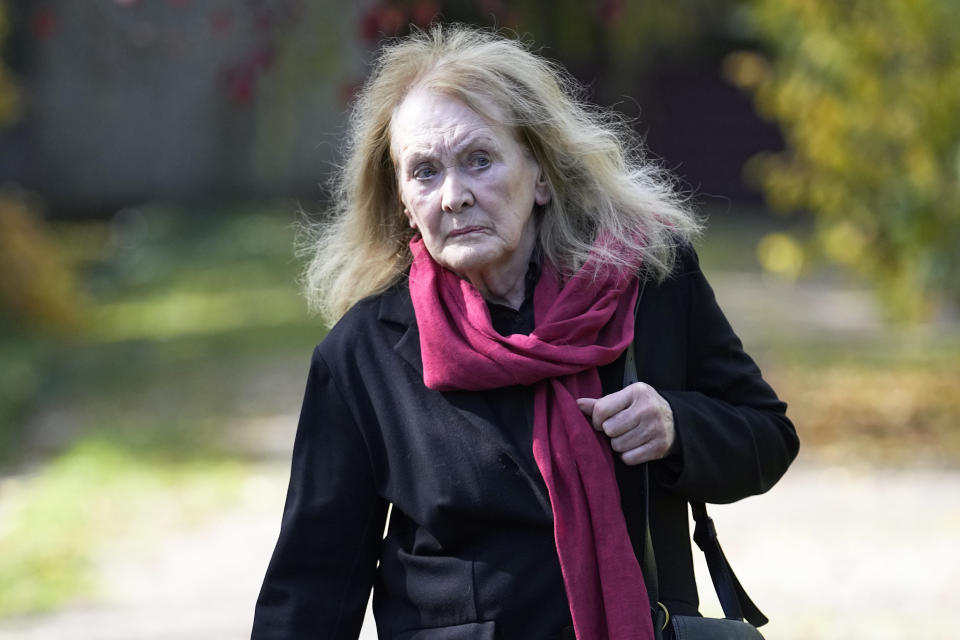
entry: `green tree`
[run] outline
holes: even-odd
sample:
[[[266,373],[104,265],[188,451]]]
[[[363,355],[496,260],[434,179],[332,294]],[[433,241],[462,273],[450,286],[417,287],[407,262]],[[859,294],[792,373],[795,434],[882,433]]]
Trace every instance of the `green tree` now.
[[[15,120],[19,113],[20,103],[20,95],[6,65],[0,62],[0,126],[6,125]],[[0,49],[6,38],[9,28],[6,6],[5,2],[0,1]]]
[[[0,185],[0,325],[9,319],[30,330],[67,330],[77,325],[80,300],[72,267],[64,258],[62,249],[53,236],[40,211],[41,207],[36,198],[30,197],[10,185]],[[14,123],[20,114],[20,93],[12,75],[0,58],[0,128]],[[8,33],[7,3],[0,0],[0,50]]]
[[[811,211],[816,222],[815,241],[804,248],[806,253],[819,252],[872,278],[895,317],[913,320],[931,314],[942,302],[960,302],[960,36],[960,5],[954,0],[756,0],[744,6],[752,24],[772,55],[770,61],[750,51],[732,55],[726,63],[729,77],[753,91],[759,113],[779,122],[787,142],[787,151],[754,158],[747,171],[762,184],[771,205],[777,209]]]

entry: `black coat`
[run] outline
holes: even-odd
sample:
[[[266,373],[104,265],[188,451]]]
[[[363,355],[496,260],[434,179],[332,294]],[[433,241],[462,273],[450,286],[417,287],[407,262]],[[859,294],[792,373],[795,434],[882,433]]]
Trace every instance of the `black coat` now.
[[[436,392],[422,384],[418,331],[406,283],[353,307],[314,352],[294,449],[291,478],[280,534],[257,605],[253,633],[255,639],[357,638],[371,585],[380,639],[552,639],[571,621],[553,538],[551,511],[546,489],[532,455],[532,387],[512,387],[483,392]],[[771,488],[798,452],[798,440],[782,403],[762,378],[718,307],[692,251],[684,251],[675,274],[662,284],[647,283],[638,307],[635,345],[640,380],[649,383],[672,405],[678,445],[669,457],[651,465],[651,527],[659,573],[661,598],[674,613],[694,613],[698,603],[689,541],[687,500],[727,503]],[[631,535],[644,531],[637,468],[618,465],[618,476]],[[622,360],[600,370],[606,394],[621,388]],[[393,504],[388,533],[382,538],[388,504]]]

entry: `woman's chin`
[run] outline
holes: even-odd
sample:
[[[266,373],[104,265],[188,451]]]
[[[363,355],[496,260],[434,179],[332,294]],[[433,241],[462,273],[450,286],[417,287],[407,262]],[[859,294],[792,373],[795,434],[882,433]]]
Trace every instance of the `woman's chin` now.
[[[439,258],[435,258],[440,265],[462,276],[469,272],[486,271],[491,269],[496,270],[502,255],[480,247],[458,247],[453,250],[444,251]]]

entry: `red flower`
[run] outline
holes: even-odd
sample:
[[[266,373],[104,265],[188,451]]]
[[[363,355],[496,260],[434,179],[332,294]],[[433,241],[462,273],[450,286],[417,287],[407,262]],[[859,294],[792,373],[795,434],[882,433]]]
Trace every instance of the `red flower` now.
[[[49,8],[45,8],[34,12],[30,21],[30,29],[34,37],[39,40],[45,40],[51,37],[55,32],[57,25],[57,18],[55,12]]]
[[[407,20],[407,16],[400,9],[393,7],[385,7],[380,10],[379,21],[380,27],[382,32],[387,35],[395,35],[403,29]]]
[[[218,34],[223,34],[227,32],[233,27],[234,17],[232,10],[222,9],[214,12],[209,16],[209,21],[212,31]]]
[[[375,10],[371,10],[364,13],[361,19],[360,26],[360,33],[362,38],[365,42],[372,43],[376,42],[379,38],[379,22]]]
[[[479,4],[482,12],[489,14],[499,15],[503,13],[504,9],[503,1],[499,0],[481,0]]]
[[[275,50],[273,46],[267,45],[255,52],[250,59],[249,65],[254,69],[266,70],[273,64],[275,57]]]
[[[599,10],[600,17],[602,22],[609,25],[620,20],[623,16],[624,8],[622,0],[604,0],[600,3]]]
[[[369,43],[374,43],[384,36],[392,36],[398,34],[403,28],[407,20],[406,14],[396,7],[388,6],[370,8],[361,19],[360,29],[362,38]]]
[[[239,69],[228,73],[226,77],[228,94],[230,99],[234,104],[241,105],[247,105],[252,101],[254,93],[254,79],[253,75],[249,69]]]
[[[358,80],[346,81],[341,85],[338,93],[341,104],[346,105],[353,101],[362,86],[362,82]]]
[[[415,24],[422,27],[429,25],[439,12],[440,10],[439,4],[431,0],[422,0],[414,6],[412,19]]]

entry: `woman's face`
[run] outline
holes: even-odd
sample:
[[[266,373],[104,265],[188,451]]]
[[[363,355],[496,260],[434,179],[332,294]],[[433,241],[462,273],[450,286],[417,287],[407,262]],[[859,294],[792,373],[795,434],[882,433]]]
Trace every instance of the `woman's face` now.
[[[410,225],[422,234],[426,248],[437,263],[471,280],[477,272],[482,276],[515,267],[523,274],[535,243],[536,221],[533,215],[534,206],[549,203],[549,194],[537,163],[529,152],[504,125],[489,121],[458,101],[421,88],[411,92],[395,110],[391,125],[391,151],[397,170],[400,198]]]

